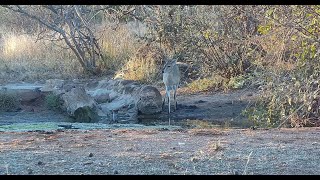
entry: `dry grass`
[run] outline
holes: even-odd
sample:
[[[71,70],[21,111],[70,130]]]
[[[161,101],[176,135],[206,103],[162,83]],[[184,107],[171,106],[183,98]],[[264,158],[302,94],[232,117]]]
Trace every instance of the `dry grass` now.
[[[151,59],[135,58],[131,58],[120,71],[118,71],[115,77],[116,78],[121,78],[129,80],[134,80],[144,82],[152,82],[156,79],[158,71],[159,68],[157,66],[155,62]]]
[[[187,120],[186,124],[192,128],[203,129],[208,129],[215,128],[218,126],[208,121],[202,120]]]
[[[221,89],[226,89],[227,86],[226,85],[228,81],[227,79],[222,77],[218,75],[213,75],[212,77],[200,79],[190,82],[192,83],[187,84],[187,88],[186,91],[194,93],[197,92],[209,91]]]
[[[221,146],[221,141],[219,140],[217,141],[216,141],[210,145],[210,149],[213,151],[218,151],[223,149],[222,144]]]
[[[16,34],[9,31],[4,33],[0,40],[0,83],[5,83],[11,81],[30,81],[43,80],[51,78],[57,78],[61,79],[76,78],[83,76],[83,70],[78,61],[71,51],[60,47],[64,46],[63,42],[54,44],[52,41],[40,40],[36,41],[37,36],[25,34]],[[102,52],[103,52],[106,58],[102,61],[97,63],[102,71],[112,71],[114,72],[121,68],[136,52],[139,47],[138,40],[125,25],[119,25],[117,29],[113,29],[106,22],[104,25],[96,29],[97,37],[99,37]]]
[[[116,170],[121,174],[204,174],[236,174],[278,174],[319,174],[317,167],[319,159],[313,154],[317,154],[317,147],[319,140],[319,128],[301,128],[301,130],[287,129],[263,131],[257,129],[255,137],[249,136],[242,130],[230,130],[226,136],[191,136],[186,132],[160,131],[156,134],[144,135],[138,132],[145,129],[134,130],[117,129],[117,131],[108,129],[100,130],[74,131],[75,130],[56,131],[50,135],[37,132],[1,132],[0,141],[1,158],[0,174],[7,174],[4,164],[9,164],[9,174],[28,174],[27,168],[33,169],[33,174],[112,174]],[[39,159],[46,166],[38,166]],[[283,168],[283,162],[287,162],[287,166]],[[60,155],[66,152],[67,156]],[[55,134],[56,138],[50,138]],[[94,154],[90,158],[90,153]],[[282,144],[286,145],[279,148]],[[127,133],[120,134],[123,131]]]
[[[0,71],[1,82],[12,81],[43,80],[47,78],[51,78],[74,77],[81,72],[81,68],[79,67],[78,63],[73,56],[68,50],[64,50],[50,42],[41,40],[35,42],[36,37],[29,35],[19,35],[11,33],[6,33],[8,34],[4,34],[2,41],[2,47],[0,53]]]
[[[115,71],[122,68],[123,65],[135,54],[138,49],[140,45],[137,38],[135,37],[133,33],[126,25],[122,24],[118,25],[116,29],[111,28],[115,27],[106,22],[105,24],[98,28],[98,37],[100,37],[101,50],[104,54],[106,58],[104,60],[100,65],[102,69],[110,70]]]

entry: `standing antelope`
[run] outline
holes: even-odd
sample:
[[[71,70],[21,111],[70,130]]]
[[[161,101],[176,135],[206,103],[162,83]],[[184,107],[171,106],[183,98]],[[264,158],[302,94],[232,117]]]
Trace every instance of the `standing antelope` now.
[[[174,93],[174,106],[175,110],[177,109],[176,92],[177,91],[180,80],[180,73],[178,65],[175,63],[177,63],[177,59],[167,59],[166,62],[162,71],[163,75],[163,81],[165,85],[166,93],[162,105],[162,107],[164,107],[166,96],[168,99],[168,112],[170,116],[170,93],[172,89]]]

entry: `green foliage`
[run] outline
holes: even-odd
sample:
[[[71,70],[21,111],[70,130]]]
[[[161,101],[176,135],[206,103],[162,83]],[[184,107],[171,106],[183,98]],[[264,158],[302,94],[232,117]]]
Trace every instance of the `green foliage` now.
[[[248,74],[244,75],[240,75],[235,77],[231,77],[227,85],[228,88],[231,89],[241,89],[251,84],[254,78],[255,77],[251,74]]]
[[[315,126],[319,123],[320,113],[319,109],[320,101],[320,85],[318,77],[320,76],[320,65],[314,61],[308,60],[305,66],[280,74],[271,74],[265,75],[266,82],[264,89],[257,102],[252,106],[246,109],[243,114],[248,116],[249,120],[255,124],[255,126],[268,127],[288,126],[292,127],[311,126]]]
[[[98,117],[94,110],[89,107],[81,107],[83,108],[78,108],[74,113],[75,118],[74,119],[75,122],[84,122],[86,123],[97,122],[98,118]]]
[[[52,110],[59,111],[61,110],[62,106],[62,102],[59,96],[53,93],[48,93],[50,94],[46,95],[45,99],[45,103],[48,108]]]
[[[266,24],[268,25],[260,25],[258,26],[258,30],[257,30],[261,35],[265,35],[271,30],[272,26],[271,24]]]
[[[12,94],[5,92],[0,92],[0,111],[13,111],[17,109],[19,105],[19,102],[17,98],[14,94]]]
[[[319,126],[320,110],[319,112],[320,100],[320,87],[319,82],[320,68],[318,52],[319,47],[318,36],[320,35],[319,28],[319,16],[315,13],[319,10],[319,6],[280,6],[272,13],[278,18],[272,17],[270,21],[277,22],[277,28],[270,30],[293,28],[298,31],[292,31],[292,34],[286,38],[287,46],[285,53],[292,55],[287,56],[283,56],[285,61],[292,63],[291,67],[286,69],[277,67],[273,64],[270,68],[266,68],[262,75],[261,79],[265,79],[263,89],[258,101],[242,113],[248,116],[249,120],[257,126],[266,127],[279,127],[284,126],[288,127],[315,126]]]
[[[305,65],[308,60],[312,60],[312,59],[316,58],[317,44],[319,44],[315,42],[310,44],[306,41],[302,41],[300,51],[298,51],[294,54],[297,59],[299,60],[298,62],[298,66],[305,66]]]

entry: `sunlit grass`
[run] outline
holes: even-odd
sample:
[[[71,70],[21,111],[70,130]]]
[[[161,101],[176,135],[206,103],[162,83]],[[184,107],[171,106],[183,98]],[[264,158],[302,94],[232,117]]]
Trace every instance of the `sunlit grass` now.
[[[157,76],[158,70],[159,68],[156,63],[152,59],[136,58],[131,58],[120,71],[116,74],[115,78],[119,77],[120,78],[131,80],[134,80],[144,82],[153,82]]]
[[[49,78],[53,78],[74,77],[82,71],[77,61],[73,56],[73,54],[69,51],[61,48],[48,41],[41,40],[35,41],[36,37],[34,36],[23,34],[25,35],[19,35],[11,33],[3,35],[3,41],[2,48],[0,52],[0,72],[1,82],[14,81],[26,81],[43,80]]]
[[[43,80],[52,78],[67,79],[82,77],[83,73],[83,69],[73,53],[69,50],[61,47],[65,47],[65,45],[62,41],[54,43],[50,41],[41,39],[36,41],[37,37],[35,35],[21,34],[16,34],[11,32],[3,33],[0,44],[0,83],[3,83],[13,81],[32,81]],[[115,72],[123,66],[136,52],[139,47],[138,40],[125,25],[121,25],[116,29],[112,29],[107,23],[96,30],[97,35],[101,44],[101,50],[105,56],[102,62],[96,62],[102,71],[111,71]]]
[[[108,26],[101,27],[99,34],[100,39],[101,49],[105,56],[104,60],[101,64],[102,69],[114,71],[121,69],[124,64],[135,54],[138,49],[140,45],[137,38],[136,38],[132,32],[124,24],[118,26],[116,29],[112,29],[110,25]]]

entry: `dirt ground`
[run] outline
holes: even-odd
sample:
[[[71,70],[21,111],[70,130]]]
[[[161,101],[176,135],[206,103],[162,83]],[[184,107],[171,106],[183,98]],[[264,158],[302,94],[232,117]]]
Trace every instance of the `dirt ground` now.
[[[0,174],[93,174],[106,175],[113,174],[126,175],[137,174],[141,175],[158,174],[208,174],[212,175],[221,174],[268,174],[283,175],[320,174],[320,128],[265,129],[235,128],[225,127],[204,129],[200,128],[188,128],[180,126],[174,126],[187,119],[205,121],[220,124],[227,122],[242,125],[246,119],[239,114],[256,96],[255,92],[241,90],[227,93],[184,95],[178,96],[179,109],[170,116],[172,124],[170,126],[162,119],[154,122],[152,128],[140,124],[138,129],[130,125],[114,128],[79,128],[75,129],[53,128],[58,127],[59,123],[65,122],[63,116],[38,109],[26,110],[19,112],[4,113],[0,115]],[[43,126],[49,122],[56,123],[57,126]],[[25,125],[29,123],[37,123],[30,128]],[[89,126],[83,123],[83,127]]]
[[[101,175],[116,174],[124,175],[133,174],[145,175],[156,174],[194,174],[199,175],[208,174],[212,175],[223,174],[251,174],[302,175],[320,174],[320,128],[303,128],[301,129],[263,130],[237,129],[221,130],[217,129],[161,130],[130,130],[126,129],[108,130],[88,130],[84,131],[74,130],[38,132],[1,132],[0,139],[0,174],[73,174],[77,175],[84,174],[97,174]]]

